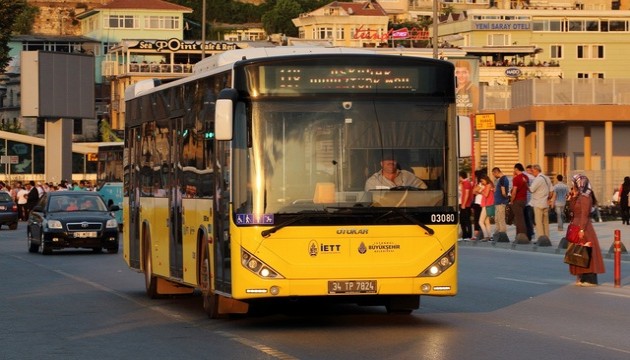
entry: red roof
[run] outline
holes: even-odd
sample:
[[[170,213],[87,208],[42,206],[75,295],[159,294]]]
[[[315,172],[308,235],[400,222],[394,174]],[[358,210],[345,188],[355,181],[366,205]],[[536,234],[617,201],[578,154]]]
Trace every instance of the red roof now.
[[[353,2],[352,3],[335,1],[327,5],[329,7],[338,7],[342,8],[351,15],[383,16],[387,16],[387,13],[381,6],[378,2],[374,1],[366,1],[361,3],[357,3]]]
[[[187,7],[165,1],[161,0],[112,0],[112,1],[102,6],[97,6],[96,9],[128,9],[151,10],[166,10],[177,11],[192,12],[192,9]]]

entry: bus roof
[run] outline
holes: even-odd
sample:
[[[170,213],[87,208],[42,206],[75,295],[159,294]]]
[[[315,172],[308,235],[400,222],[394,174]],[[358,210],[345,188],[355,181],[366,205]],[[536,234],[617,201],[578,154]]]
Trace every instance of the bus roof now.
[[[337,54],[341,53],[350,54],[374,54],[374,51],[358,48],[328,47],[307,47],[283,46],[282,47],[264,48],[251,48],[228,51],[207,58],[194,65],[193,70],[193,74],[201,73],[215,68],[234,63],[241,60],[272,57],[279,56],[295,55],[314,54]]]

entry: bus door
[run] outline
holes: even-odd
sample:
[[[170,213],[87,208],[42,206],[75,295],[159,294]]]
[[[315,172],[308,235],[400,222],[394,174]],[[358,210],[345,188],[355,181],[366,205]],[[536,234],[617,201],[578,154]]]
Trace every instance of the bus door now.
[[[139,227],[140,192],[140,177],[139,168],[131,164],[138,164],[140,160],[141,148],[141,140],[140,127],[128,129],[130,133],[127,137],[127,142],[126,146],[129,152],[124,160],[124,167],[126,182],[124,189],[128,197],[129,223],[126,228],[128,233],[124,235],[129,238],[129,263],[132,268],[141,269],[140,239],[139,237],[140,231]]]
[[[171,122],[172,126],[170,133],[170,163],[176,165],[164,170],[170,178],[167,183],[171,185],[169,193],[170,228],[169,231],[169,253],[170,275],[175,278],[183,279],[183,239],[182,228],[183,224],[182,211],[182,201],[185,191],[182,170],[182,149],[175,145],[182,143],[179,138],[183,136],[183,118],[176,118]]]

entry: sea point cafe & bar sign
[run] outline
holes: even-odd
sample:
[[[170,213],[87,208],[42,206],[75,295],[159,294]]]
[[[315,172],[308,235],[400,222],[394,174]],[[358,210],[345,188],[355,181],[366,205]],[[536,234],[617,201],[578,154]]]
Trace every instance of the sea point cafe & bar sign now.
[[[157,40],[153,41],[145,40],[140,40],[137,45],[129,47],[129,49],[146,50],[151,50],[157,52],[167,51],[171,52],[186,51],[202,51],[202,43],[194,41],[192,42],[188,42],[174,38],[167,40]],[[205,46],[205,50],[210,51],[222,51],[240,49],[240,47],[236,43],[218,42],[206,42]]]

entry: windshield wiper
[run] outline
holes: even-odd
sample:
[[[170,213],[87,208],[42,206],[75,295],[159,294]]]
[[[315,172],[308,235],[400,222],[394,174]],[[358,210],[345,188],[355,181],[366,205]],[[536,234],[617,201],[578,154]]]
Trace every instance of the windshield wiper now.
[[[265,238],[269,237],[272,234],[285,227],[295,223],[306,218],[314,216],[320,216],[324,215],[327,216],[331,215],[327,212],[323,214],[320,212],[303,212],[298,214],[294,217],[269,229],[261,231],[261,235]]]
[[[403,217],[409,221],[425,230],[430,235],[434,235],[435,231],[433,229],[422,223],[405,212],[400,210],[396,208],[392,208],[391,210],[379,217],[379,219],[387,216],[393,213],[394,213]]]

